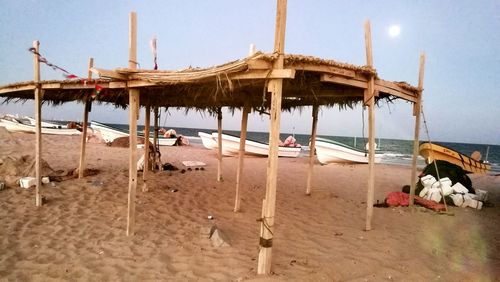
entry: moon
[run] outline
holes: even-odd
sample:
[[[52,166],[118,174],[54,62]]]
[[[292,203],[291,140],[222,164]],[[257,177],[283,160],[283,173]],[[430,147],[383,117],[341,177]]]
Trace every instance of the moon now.
[[[401,31],[401,29],[399,25],[392,25],[391,27],[390,25],[388,32],[390,37],[394,38],[399,36]]]

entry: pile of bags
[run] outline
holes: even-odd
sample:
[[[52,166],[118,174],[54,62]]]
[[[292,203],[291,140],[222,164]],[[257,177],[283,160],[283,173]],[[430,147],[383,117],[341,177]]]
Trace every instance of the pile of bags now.
[[[462,183],[458,182],[453,184],[451,179],[447,177],[442,178],[438,180],[431,174],[427,174],[420,178],[420,182],[423,187],[419,192],[419,197],[439,203],[443,200],[443,197],[449,197],[455,206],[464,207],[469,207],[477,209],[481,209],[488,196],[487,192],[479,189],[474,190],[475,193],[471,193]]]

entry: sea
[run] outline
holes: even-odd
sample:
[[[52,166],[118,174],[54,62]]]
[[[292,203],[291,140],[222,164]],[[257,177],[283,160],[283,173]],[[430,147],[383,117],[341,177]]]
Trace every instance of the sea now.
[[[383,153],[381,163],[399,165],[411,166],[413,151],[413,140],[406,140],[383,138],[376,138],[376,142],[378,148],[377,153]],[[469,156],[475,151],[479,151],[485,161],[488,161],[492,167],[490,173],[495,174],[500,174],[500,145],[474,144],[467,143],[441,142],[431,142],[450,148],[463,154]],[[198,132],[202,132],[209,133],[217,131],[216,129],[191,128],[177,127],[170,127],[166,129],[174,129],[178,135],[183,135],[193,144],[202,144],[200,137],[198,136]],[[352,146],[363,150],[368,142],[368,138],[359,137],[318,135],[318,137],[326,138]],[[298,143],[302,145],[302,151],[301,156],[305,157],[309,156],[309,147],[308,147],[310,136],[309,134],[301,134],[281,133],[279,139],[284,140],[290,135],[294,137]],[[261,142],[268,143],[269,139],[269,132],[257,132],[247,131],[247,139]],[[417,165],[420,169],[425,167],[424,159],[420,155],[417,159]],[[229,130],[223,130],[224,133],[239,136],[241,131]],[[128,124],[108,124],[112,126],[128,130]],[[143,130],[144,126],[139,125],[137,130]],[[152,126],[150,131],[153,132]]]

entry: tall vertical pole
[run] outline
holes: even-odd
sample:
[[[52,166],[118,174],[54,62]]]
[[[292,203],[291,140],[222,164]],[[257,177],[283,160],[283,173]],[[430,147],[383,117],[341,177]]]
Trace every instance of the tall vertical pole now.
[[[310,146],[309,166],[307,182],[306,195],[310,195],[311,193],[312,181],[313,172],[315,157],[315,143],[317,127],[318,115],[318,107],[317,105],[313,105],[312,114],[312,120],[313,118]]]
[[[150,133],[150,117],[151,109],[150,111],[150,106],[148,103],[145,108],[145,115],[144,136],[144,158],[143,175],[143,179],[144,183],[142,189],[143,193],[144,192],[148,191],[147,181],[149,170],[150,163],[149,162],[149,145],[150,141],[149,137]]]
[[[374,87],[374,77],[375,76],[371,75],[367,85],[367,89],[365,93],[364,101],[365,105],[368,105],[369,113],[368,119],[369,123],[369,169],[368,178],[367,201],[367,208],[366,225],[365,230],[367,231],[371,230],[371,222],[373,214],[374,191],[375,181],[374,173],[375,151],[375,127],[374,102],[375,98]],[[366,49],[367,67],[373,68],[372,46],[371,35],[371,31],[370,22],[366,20],[365,25],[365,39]]]
[[[137,125],[139,102],[139,89],[129,89],[129,133],[130,138],[129,161],[129,179],[128,202],[127,227],[127,236],[134,235],[135,217],[135,204],[137,184]],[[130,17],[129,55],[129,68],[136,69],[137,59],[137,16],[135,12],[131,12]]]
[[[250,110],[250,106],[249,103],[245,103],[242,113],[241,129],[240,138],[240,143],[238,159],[238,164],[236,182],[236,190],[235,203],[234,212],[238,212],[240,209],[241,198],[240,193],[241,180],[242,176],[244,162],[245,148],[246,138],[247,134],[247,130],[248,114]]]
[[[283,79],[274,79],[269,81],[268,89],[272,94],[270,117],[269,152],[267,167],[266,194],[263,204],[261,224],[261,233],[259,243],[260,245],[257,274],[270,274],[271,268],[274,222],[276,199],[277,178],[278,166],[278,152],[280,128],[280,120]],[[273,65],[273,69],[283,69],[284,61],[284,49],[285,37],[287,0],[277,0],[277,6],[274,51],[278,56]]]
[[[161,161],[159,158],[157,161],[157,157],[160,158],[157,153],[156,150],[157,150],[158,136],[158,130],[159,132],[158,123],[158,107],[156,106],[154,106],[154,134],[153,138],[154,150],[155,150],[154,155],[154,159],[153,170],[157,168],[155,168],[156,163]]]
[[[40,83],[40,73],[39,50],[40,41],[33,41],[33,48],[35,49],[34,60],[34,82],[36,86],[34,93],[35,99],[35,104],[36,136],[36,157],[35,161],[36,171],[36,180],[35,203],[37,207],[42,206],[40,191],[42,183],[41,180],[41,157],[42,153],[41,122],[41,109],[42,95]]]
[[[415,117],[415,127],[414,138],[413,151],[412,166],[410,188],[410,198],[409,203],[411,207],[414,203],[414,198],[416,183],[417,162],[417,158],[419,154],[419,140],[420,120],[421,108],[423,88],[424,74],[425,59],[425,55],[423,52],[420,56],[419,74],[418,87],[418,94],[417,101],[414,103],[413,114]]]
[[[84,176],[84,171],[86,166],[85,161],[86,142],[87,136],[88,119],[88,115],[92,101],[91,102],[90,97],[86,97],[85,100],[84,109],[84,113],[82,129],[81,144],[80,160],[79,165],[79,173],[78,177],[81,178],[85,177]],[[88,67],[88,80],[90,81],[92,78],[92,74],[91,69],[93,66],[93,58],[89,58]]]
[[[221,108],[220,106],[217,110],[218,130],[218,151],[217,149],[218,166],[217,181],[220,182],[222,181],[222,113]]]

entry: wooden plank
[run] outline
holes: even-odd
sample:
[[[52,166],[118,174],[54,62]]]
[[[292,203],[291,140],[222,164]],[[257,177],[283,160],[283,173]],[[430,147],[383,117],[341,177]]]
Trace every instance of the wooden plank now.
[[[36,184],[35,193],[35,205],[39,208],[42,204],[42,200],[40,192],[42,183],[41,180],[41,160],[42,150],[41,127],[41,119],[42,121],[41,111],[42,93],[40,85],[40,65],[39,58],[37,54],[39,54],[39,41],[34,41],[33,46],[35,50],[34,59],[34,82],[36,86],[34,90],[35,108],[35,140],[36,138],[35,155]]]
[[[127,221],[127,236],[130,236],[134,234],[135,220],[135,204],[137,184],[137,120],[139,101],[139,89],[129,89],[129,139],[129,179],[128,198]],[[136,50],[137,42],[137,19],[135,11],[130,13],[129,58],[129,68],[136,68],[136,64],[137,48]]]
[[[259,242],[260,248],[259,253],[257,270],[258,274],[271,274],[272,248],[276,199],[278,164],[278,148],[280,129],[280,120],[283,79],[273,79],[269,82],[268,89],[272,94],[271,98],[270,121],[269,146],[269,153],[267,165],[266,193],[265,200],[265,204],[262,209],[263,218],[261,220],[261,233]],[[274,52],[278,54],[278,59],[274,62],[273,69],[283,69],[284,61],[284,52],[286,21],[286,16],[287,0],[277,0],[276,24],[275,33]]]
[[[420,120],[422,92],[421,89],[417,99],[414,105],[415,126],[414,135],[413,150],[412,165],[410,187],[410,194],[409,205],[413,207],[414,201],[414,196],[416,187],[417,175],[417,160],[419,153],[419,142]],[[422,53],[420,57],[418,88],[423,89],[424,72],[425,62],[425,54]]]
[[[82,129],[81,144],[80,156],[79,167],[79,172],[78,177],[83,179],[84,175],[85,167],[86,167],[85,160],[86,142],[87,136],[88,118],[89,108],[92,102],[90,98],[85,99],[84,109],[84,113]],[[92,73],[89,69],[93,67],[93,58],[89,58],[88,67],[88,80],[92,80]]]
[[[328,82],[338,84],[346,85],[364,89],[368,88],[367,87],[367,81],[362,81],[355,79],[343,77],[338,76],[329,74],[322,74],[320,77],[320,81],[324,82]]]
[[[95,84],[61,84],[60,88],[63,89],[93,89],[95,88]]]
[[[133,87],[138,88],[142,87],[153,86],[157,85],[156,83],[148,82],[149,81],[133,80],[128,80],[127,83],[128,87],[133,88]]]
[[[241,180],[243,171],[245,148],[246,138],[247,134],[247,130],[248,114],[250,110],[250,104],[246,102],[242,112],[242,117],[240,133],[240,144],[238,158],[238,162],[236,182],[236,190],[235,203],[234,212],[240,211],[241,198],[240,193]]]
[[[295,78],[295,69],[285,69],[279,70],[275,69],[270,71],[268,70],[255,70],[247,71],[243,73],[233,74],[235,75],[229,75],[230,79],[237,79],[241,80],[248,79],[275,79],[280,78],[291,79]]]
[[[311,137],[310,148],[309,165],[307,182],[306,191],[306,195],[310,195],[311,193],[312,182],[315,157],[315,143],[317,127],[318,115],[318,107],[317,105],[313,105],[312,110],[312,124]]]
[[[372,75],[368,82],[365,98],[365,102],[368,106],[369,116],[368,114],[369,130],[369,164],[367,196],[366,223],[365,231],[371,230],[371,222],[373,214],[374,189],[375,185],[374,169],[375,157],[375,117],[374,113],[375,101],[374,77]],[[369,67],[373,67],[371,32],[370,21],[365,21],[365,43],[367,64]]]

